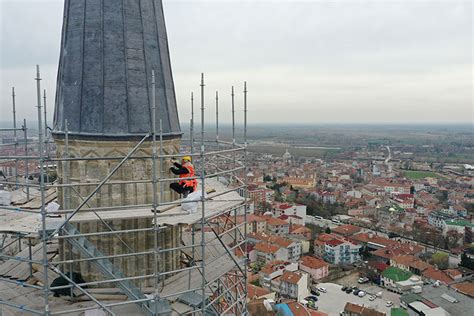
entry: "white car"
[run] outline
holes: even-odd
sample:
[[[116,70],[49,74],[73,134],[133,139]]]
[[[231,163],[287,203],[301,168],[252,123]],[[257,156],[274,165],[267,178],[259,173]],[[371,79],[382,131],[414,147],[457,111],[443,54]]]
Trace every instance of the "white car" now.
[[[388,302],[387,301],[385,305],[387,306],[385,307],[392,307],[393,306],[393,302],[389,301]]]
[[[322,287],[320,287],[319,286],[318,291],[322,293],[326,293],[327,292],[326,288]]]
[[[362,291],[361,290],[358,294],[359,297],[364,297],[366,294],[366,292]]]
[[[374,301],[376,298],[377,297],[373,295],[372,294],[369,298],[370,301]]]

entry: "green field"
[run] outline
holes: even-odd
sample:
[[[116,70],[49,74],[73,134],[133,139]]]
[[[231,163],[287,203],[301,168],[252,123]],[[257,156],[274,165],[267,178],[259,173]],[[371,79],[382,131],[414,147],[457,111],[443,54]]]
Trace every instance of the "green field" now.
[[[430,177],[440,179],[446,179],[445,177],[434,172],[428,171],[422,171],[406,170],[408,171],[404,171],[404,175],[409,179],[416,180],[422,179],[426,177]]]

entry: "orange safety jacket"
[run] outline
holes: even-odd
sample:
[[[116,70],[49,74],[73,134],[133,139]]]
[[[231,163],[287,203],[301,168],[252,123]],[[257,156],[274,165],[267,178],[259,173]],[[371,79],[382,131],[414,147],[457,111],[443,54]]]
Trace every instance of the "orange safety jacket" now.
[[[194,167],[193,166],[190,162],[187,162],[181,166],[185,168],[188,170],[188,173],[179,175],[179,178],[185,178],[194,177],[195,175]],[[179,181],[179,184],[182,185],[193,188],[193,191],[196,191],[197,187],[197,180],[195,179],[185,179],[187,180],[183,180]]]

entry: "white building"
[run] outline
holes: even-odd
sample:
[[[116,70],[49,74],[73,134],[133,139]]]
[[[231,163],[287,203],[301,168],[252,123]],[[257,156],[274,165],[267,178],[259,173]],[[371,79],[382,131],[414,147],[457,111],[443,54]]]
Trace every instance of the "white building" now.
[[[326,242],[325,241],[324,260],[332,264],[351,264],[360,260],[360,256],[359,253],[361,246],[350,242],[334,239]]]

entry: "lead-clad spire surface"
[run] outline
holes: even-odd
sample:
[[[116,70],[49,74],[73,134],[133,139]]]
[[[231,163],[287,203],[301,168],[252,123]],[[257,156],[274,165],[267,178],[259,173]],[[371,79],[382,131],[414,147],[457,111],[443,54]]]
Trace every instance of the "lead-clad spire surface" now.
[[[54,118],[54,134],[59,135],[65,131],[65,120],[67,119],[69,132],[73,135],[89,137],[132,137],[142,135],[152,130],[151,114],[152,102],[152,70],[156,71],[156,123],[157,129],[161,118],[164,135],[177,136],[181,135],[178,117],[163,9],[161,0],[65,0],[60,59],[57,80],[57,87]]]

